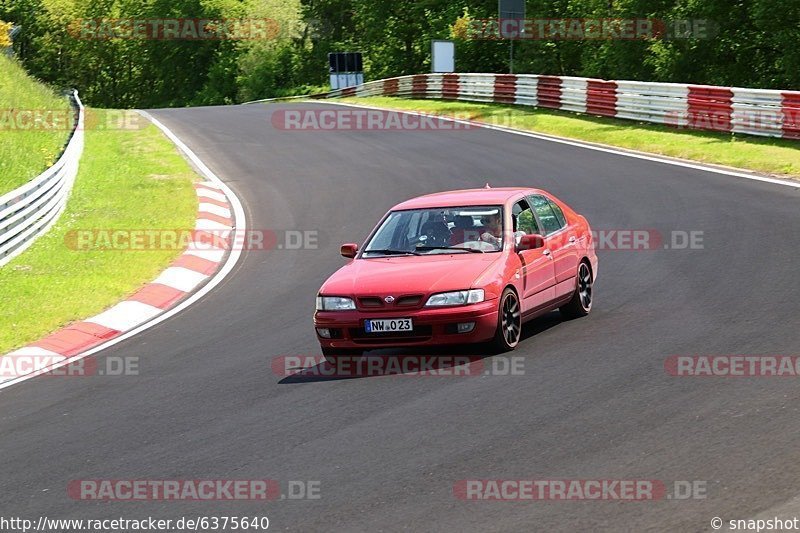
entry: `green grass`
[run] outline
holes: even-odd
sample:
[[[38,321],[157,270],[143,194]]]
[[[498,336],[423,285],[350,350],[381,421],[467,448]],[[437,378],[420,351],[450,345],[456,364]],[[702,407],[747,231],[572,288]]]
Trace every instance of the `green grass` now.
[[[192,185],[197,179],[196,175],[169,140],[153,125],[141,129],[87,131],[85,147],[77,179],[66,210],[57,224],[25,252],[0,269],[0,355],[29,343],[71,322],[91,316],[114,304],[155,278],[181,251],[81,251],[70,249],[65,242],[67,231],[82,229],[193,229],[198,202]]]
[[[760,172],[788,178],[800,178],[800,141],[684,130],[676,131],[662,126],[645,124],[619,119],[596,117],[560,111],[509,105],[414,99],[391,97],[349,97],[341,101],[378,107],[450,115],[477,120],[503,126],[678,158]]]
[[[56,95],[51,89],[29,77],[21,66],[14,60],[0,53],[0,195],[15,189],[38,175],[55,162],[61,153],[67,141],[71,125],[67,123],[55,128],[29,127],[22,120],[26,111],[54,112],[60,117],[71,120],[70,106],[67,98]]]

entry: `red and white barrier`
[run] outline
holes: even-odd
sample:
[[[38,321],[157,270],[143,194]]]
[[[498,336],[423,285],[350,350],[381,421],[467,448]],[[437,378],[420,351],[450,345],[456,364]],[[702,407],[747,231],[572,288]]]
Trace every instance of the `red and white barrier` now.
[[[800,139],[800,92],[636,81],[612,81],[588,78],[523,74],[453,73],[449,74],[423,74],[380,80],[315,96],[315,98],[335,98],[345,96],[396,96],[524,105],[660,124],[676,128],[684,128],[796,139]]]
[[[579,113],[586,113],[587,108],[588,86],[588,78],[566,77],[562,77],[560,87],[561,96],[560,99],[561,104],[560,109]]]
[[[539,107],[561,109],[561,78],[554,76],[539,76],[536,95],[539,103]]]
[[[617,103],[617,82],[591,79],[587,81],[586,112],[590,114],[608,116],[612,117],[616,115]]]
[[[731,131],[732,103],[733,91],[729,88],[706,86],[689,86],[688,101],[688,124],[689,128],[722,131]]]
[[[737,88],[732,88],[731,106],[732,110],[731,115],[732,131],[739,133],[751,133],[772,136],[782,136],[782,126],[784,122],[783,111],[783,95],[777,91]]]
[[[494,84],[493,101],[500,103],[508,103],[512,104],[516,102],[516,95],[517,91],[516,82],[516,76],[512,75],[496,75],[494,78]]]
[[[783,138],[800,139],[800,92],[782,92],[782,99],[783,128]]]

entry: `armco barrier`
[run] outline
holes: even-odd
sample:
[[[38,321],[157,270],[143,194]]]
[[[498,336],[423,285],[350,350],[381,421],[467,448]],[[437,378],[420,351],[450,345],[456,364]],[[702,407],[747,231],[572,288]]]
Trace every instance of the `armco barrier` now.
[[[800,92],[789,93],[785,91],[782,95],[782,108],[784,116],[783,129],[783,136],[789,138],[796,139],[800,139]]]
[[[688,100],[688,125],[693,128],[731,132],[732,99],[734,92],[729,88],[702,86],[689,86]]]
[[[321,99],[345,96],[397,96],[459,100],[479,102],[511,103],[661,124],[677,128],[686,128],[795,139],[800,139],[800,91],[785,91],[632,81],[613,81],[585,78],[521,74],[516,75],[472,73],[454,74],[421,74],[368,82],[359,86],[312,96]]]
[[[70,138],[63,153],[57,162],[40,175],[22,186],[0,197],[0,266],[5,264],[29,246],[55,223],[66,206],[66,201],[75,179],[84,143],[84,108],[75,90],[72,99],[77,116]]]

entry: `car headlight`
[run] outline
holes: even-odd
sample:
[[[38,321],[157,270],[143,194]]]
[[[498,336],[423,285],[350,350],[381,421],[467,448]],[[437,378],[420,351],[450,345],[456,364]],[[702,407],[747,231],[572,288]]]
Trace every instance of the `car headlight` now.
[[[485,298],[485,294],[483,289],[473,289],[471,290],[455,291],[435,294],[430,297],[425,305],[428,306],[438,306],[461,305],[471,304],[483,302]]]
[[[328,311],[351,310],[357,309],[352,298],[327,296],[316,296],[316,310],[321,311]]]

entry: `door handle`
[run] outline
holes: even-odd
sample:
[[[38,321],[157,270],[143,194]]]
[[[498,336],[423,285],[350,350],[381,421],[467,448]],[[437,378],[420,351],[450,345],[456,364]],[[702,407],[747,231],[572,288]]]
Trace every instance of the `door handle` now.
[[[569,239],[570,244],[571,243],[575,243],[577,239],[576,238],[575,236],[571,236]]]
[[[542,251],[543,255],[550,257],[549,256],[551,255],[551,251],[548,249],[546,249]]]

